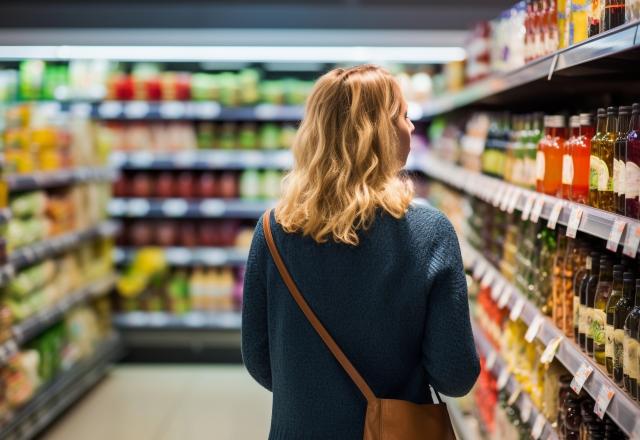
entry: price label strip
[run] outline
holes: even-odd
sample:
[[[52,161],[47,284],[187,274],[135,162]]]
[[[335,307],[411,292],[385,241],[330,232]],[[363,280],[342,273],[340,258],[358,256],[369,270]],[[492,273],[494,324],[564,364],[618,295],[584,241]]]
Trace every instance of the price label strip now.
[[[537,315],[533,320],[530,325],[525,335],[525,340],[530,343],[535,339],[544,321],[543,315]]]
[[[497,386],[499,390],[501,390],[505,388],[509,380],[510,376],[510,374],[507,368],[503,368],[497,380]]]
[[[635,225],[632,229],[631,225],[628,229],[627,234],[624,245],[623,252],[626,255],[633,258],[636,256],[640,242],[640,225]]]
[[[567,227],[566,236],[572,238],[576,238],[577,232],[579,228],[583,214],[583,209],[578,207],[574,207],[571,211]]]
[[[487,270],[482,279],[481,283],[481,287],[490,287],[495,279],[495,275],[496,275],[494,270]]]
[[[485,262],[481,260],[476,265],[473,272],[473,278],[477,280],[481,278],[484,274],[487,269]]]
[[[499,207],[501,211],[506,211],[507,208],[510,200],[515,190],[516,189],[512,187],[508,187],[503,196]]]
[[[532,406],[531,402],[528,397],[525,400],[524,398],[520,407],[520,417],[522,421],[526,423],[530,420],[532,411]]]
[[[530,219],[533,223],[538,223],[540,217],[544,208],[545,201],[543,196],[539,196],[536,200],[531,212]]]
[[[548,219],[547,226],[550,229],[555,230],[557,223],[562,211],[564,205],[564,201],[557,201],[553,207],[550,214]]]
[[[494,302],[497,301],[504,290],[507,286],[506,282],[504,279],[500,279],[497,284],[493,287],[490,294],[491,298]]]
[[[529,194],[527,197],[521,216],[522,221],[526,221],[529,219],[535,200],[535,194]]]
[[[492,201],[492,203],[494,207],[498,207],[499,206],[502,199],[503,195],[507,188],[504,184],[500,184],[494,194]]]
[[[534,440],[539,440],[543,432],[544,428],[546,424],[546,420],[543,414],[538,414],[538,415],[535,420],[532,430],[531,434]]]
[[[509,288],[505,288],[501,294],[497,304],[500,309],[503,309],[508,303],[510,299],[511,295],[511,289]]]
[[[626,226],[626,222],[621,220],[616,220],[613,225],[609,235],[606,247],[609,251],[615,252],[617,251],[620,240]]]
[[[544,364],[549,364],[552,362],[564,337],[560,336],[551,340],[547,346],[541,356],[540,361]]]
[[[570,384],[571,389],[577,394],[579,394],[587,380],[593,372],[593,367],[587,363],[583,362],[578,370],[575,375]]]
[[[603,385],[600,390],[598,394],[594,408],[594,413],[602,420],[611,401],[615,395],[614,389],[606,385]]]
[[[517,384],[516,383],[514,391],[509,398],[507,402],[508,405],[511,406],[515,404],[518,398],[521,394],[521,387]]]
[[[507,208],[507,211],[510,215],[514,212],[518,202],[520,198],[521,191],[519,189],[515,189],[512,194],[509,201]]]
[[[495,365],[497,358],[497,353],[494,349],[487,355],[486,362],[486,367],[488,370],[492,370]]]
[[[522,298],[518,298],[518,299],[511,310],[509,316],[512,321],[516,321],[520,316],[523,310],[525,303],[524,299]]]

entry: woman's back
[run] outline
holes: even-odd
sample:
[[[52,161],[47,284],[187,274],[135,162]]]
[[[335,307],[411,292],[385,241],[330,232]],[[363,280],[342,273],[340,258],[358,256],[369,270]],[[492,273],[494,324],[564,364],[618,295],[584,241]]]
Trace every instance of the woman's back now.
[[[470,328],[466,286],[457,239],[449,221],[434,208],[411,206],[403,218],[397,219],[380,211],[369,229],[360,231],[358,247],[334,242],[318,243],[309,237],[285,233],[272,216],[271,224],[276,244],[291,274],[308,303],[345,353],[379,398],[395,398],[421,403],[430,402],[428,383],[446,395],[464,395],[475,381],[479,368]],[[243,356],[249,372],[264,386],[273,391],[273,405],[271,438],[276,439],[358,439],[362,438],[366,401],[334,358],[293,300],[272,261],[259,223],[256,229],[245,276],[245,303],[243,309]]]

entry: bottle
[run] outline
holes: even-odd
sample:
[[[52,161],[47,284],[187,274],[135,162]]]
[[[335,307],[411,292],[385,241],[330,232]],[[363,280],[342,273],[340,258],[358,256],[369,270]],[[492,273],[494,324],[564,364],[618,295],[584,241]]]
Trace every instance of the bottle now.
[[[612,292],[613,270],[611,262],[607,257],[601,257],[600,275],[594,298],[593,307],[591,311],[592,315],[591,330],[591,338],[593,341],[593,357],[598,364],[605,366],[606,332],[606,304]]]
[[[548,116],[544,116],[543,122],[544,130],[544,135],[540,139],[537,146],[536,161],[536,191],[541,193],[544,192],[544,182],[546,167],[546,159],[545,155],[546,143],[546,138],[550,129],[548,126]]]
[[[599,144],[599,157],[604,164],[601,169],[598,176],[598,208],[610,212],[615,212],[615,205],[613,195],[613,156],[616,137],[617,139],[617,112],[615,107],[607,107],[606,131]]]
[[[625,23],[625,0],[604,0],[603,18],[600,24],[600,32],[605,32]]]
[[[569,239],[566,236],[566,229],[559,225],[557,232],[557,246],[554,258],[553,266],[552,285],[552,305],[551,310],[553,323],[561,330],[564,331],[563,323],[564,321],[564,310],[562,306],[562,301],[564,297],[564,269],[566,262],[566,253]]]
[[[571,199],[571,188],[574,178],[573,149],[579,137],[580,129],[580,120],[578,114],[570,117],[569,125],[570,127],[570,136],[565,143],[564,150],[562,168],[562,198],[569,200]]]
[[[586,265],[589,269],[589,273],[582,282],[580,289],[581,304],[580,309],[579,337],[580,345],[585,352],[592,353],[593,347],[593,341],[589,342],[591,319],[591,305],[594,297],[599,275],[600,267],[600,253],[592,251]],[[589,345],[591,348],[589,351]]]
[[[580,133],[578,137],[573,143],[571,152],[573,164],[573,179],[571,187],[571,200],[578,203],[589,204],[589,189],[591,145],[591,140],[595,133],[595,129],[593,125],[593,116],[589,113],[583,113],[579,115]]]
[[[635,282],[633,272],[625,272],[623,276],[623,280],[622,297],[619,299],[614,308],[614,347],[613,370],[613,376],[614,380],[618,386],[624,387],[624,327],[626,320],[634,305],[634,286]]]
[[[588,32],[588,36],[591,37],[598,34],[600,31],[600,22],[602,7],[601,2],[605,0],[591,0],[591,6],[589,11],[588,20],[589,29]]]
[[[629,131],[627,135],[627,142],[625,170],[625,180],[626,184],[625,199],[625,212],[626,216],[636,219],[640,219],[640,118],[640,104],[635,103],[632,107],[632,113]]]
[[[602,139],[605,134],[607,118],[606,117],[606,109],[600,108],[597,112],[597,127],[596,132],[591,141],[590,169],[589,186],[589,205],[598,208],[600,207],[600,202],[598,198],[598,190],[599,184],[601,177],[599,176],[607,170],[606,164],[602,160],[600,156],[600,146]],[[608,177],[604,176],[605,180]]]
[[[627,106],[620,106],[618,117],[617,136],[614,145],[613,187],[614,199],[615,203],[616,213],[621,215],[625,215],[625,194],[626,190],[625,179],[625,168],[626,148],[627,142],[626,138],[629,130],[629,126],[631,107]]]
[[[634,306],[624,323],[624,328],[623,353],[624,351],[623,365],[624,385],[625,389],[634,399],[638,399],[639,354],[638,350],[639,346],[640,312],[640,278],[635,281],[635,297]]]
[[[573,336],[576,343],[582,346],[581,334],[584,338],[584,333],[580,334],[580,322],[581,318],[580,314],[582,310],[581,301],[581,289],[583,281],[589,276],[591,265],[591,258],[588,246],[585,243],[581,242],[579,246],[578,257],[574,267],[574,276],[572,285],[573,289]]]
[[[613,280],[611,292],[605,306],[606,321],[605,326],[605,363],[608,375],[613,378],[614,368],[614,345],[615,347],[614,334],[615,329],[614,324],[614,318],[616,306],[618,302],[622,297],[623,279],[623,267],[620,265],[614,265]]]
[[[544,168],[542,188],[544,193],[556,197],[561,197],[562,177],[562,168],[564,149],[564,144],[566,135],[564,115],[553,115],[547,117],[545,136],[540,142],[541,150],[544,155]]]
[[[528,127],[525,129],[526,136],[524,141],[526,150],[525,159],[525,166],[527,179],[527,183],[526,187],[534,191],[537,187],[538,145],[543,133],[540,128],[541,126],[541,114],[535,113],[531,116]]]

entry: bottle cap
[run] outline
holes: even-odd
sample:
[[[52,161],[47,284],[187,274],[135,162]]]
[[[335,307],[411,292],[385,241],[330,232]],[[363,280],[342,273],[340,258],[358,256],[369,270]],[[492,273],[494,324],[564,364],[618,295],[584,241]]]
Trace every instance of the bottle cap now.
[[[579,116],[581,126],[591,126],[593,123],[593,115],[590,113],[581,113]]]
[[[570,121],[569,124],[571,128],[579,128],[580,126],[580,117],[577,115],[575,115],[570,117]]]
[[[598,108],[597,112],[597,116],[600,117],[605,117],[606,115],[606,109],[604,108]]]
[[[633,103],[632,108],[632,112],[636,113],[640,112],[640,104],[638,103]]]
[[[631,272],[624,272],[623,277],[624,281],[628,281],[630,282],[634,280],[634,274]]]
[[[619,113],[620,115],[625,114],[627,114],[631,112],[631,106],[620,106],[619,109]]]
[[[616,115],[617,111],[616,107],[611,106],[607,108],[607,116]]]
[[[561,115],[552,115],[547,117],[549,125],[548,126],[552,128],[564,128],[565,126],[565,117]]]

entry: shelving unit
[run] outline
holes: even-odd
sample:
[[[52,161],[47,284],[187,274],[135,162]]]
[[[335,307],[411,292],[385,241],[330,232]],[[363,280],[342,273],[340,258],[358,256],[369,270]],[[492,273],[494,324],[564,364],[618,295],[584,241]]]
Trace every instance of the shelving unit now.
[[[490,371],[497,379],[501,376],[507,367],[503,359],[498,355],[497,351],[493,348],[481,329],[477,325],[473,325],[473,330],[474,338],[480,354],[486,358],[489,357],[492,352],[496,353],[496,360]],[[536,420],[539,416],[543,418],[545,416],[536,407],[528,394],[521,392],[515,404],[523,415],[527,413],[530,415],[521,421],[527,423],[533,426]],[[559,440],[557,432],[545,417],[543,430],[539,438],[547,440]],[[503,389],[510,395],[514,394],[521,387],[513,375],[509,373],[509,377]]]
[[[129,217],[138,218],[142,217],[155,218],[226,218],[249,219],[257,220],[266,210],[275,205],[275,201],[262,201],[215,199],[204,199],[196,201],[189,201],[179,198],[161,199],[115,198],[110,201],[109,212],[112,217]]]
[[[114,172],[109,168],[97,168],[86,167],[82,168],[47,172],[39,172],[27,174],[20,174],[10,175],[6,178],[10,191],[14,192],[35,190],[47,188],[74,185],[72,184],[96,181],[111,181],[115,176]]]
[[[191,150],[172,153],[164,152],[141,151],[137,152],[113,152],[110,159],[112,166],[124,170],[182,170],[186,169],[193,170],[238,170],[248,168],[273,169],[289,169],[293,163],[293,159],[290,150]]]
[[[197,265],[212,266],[243,266],[246,262],[248,255],[248,250],[244,250],[233,248],[216,248],[212,247],[202,248],[168,247],[169,248],[158,248],[163,250],[168,264],[176,267]],[[122,264],[132,260],[138,248],[128,247],[120,247],[115,250],[114,260],[116,264]]]
[[[593,368],[593,372],[585,384],[583,389],[596,400],[603,386],[613,389],[615,394],[609,405],[606,414],[629,436],[640,437],[640,425],[638,421],[640,414],[640,405],[634,401],[608,377],[606,371],[591,358],[584,353],[573,341],[566,337],[548,318],[544,317],[543,322],[536,336],[539,341],[546,346],[553,340],[559,337],[563,337],[555,357],[560,361],[571,374],[575,376],[583,363]],[[466,244],[462,244],[468,259],[467,263],[478,279],[482,279],[488,270],[493,273],[489,287],[501,289],[500,294],[509,295],[505,307],[511,310],[519,303],[523,304],[522,310],[518,318],[530,326],[536,318],[542,315],[538,308],[529,301],[526,296],[504,278],[496,268],[491,265],[483,256]]]
[[[113,322],[117,329],[125,330],[133,330],[159,328],[166,329],[187,330],[191,329],[228,330],[240,331],[241,325],[241,316],[240,312],[234,311],[213,311],[209,312],[199,311],[193,311],[184,314],[178,315],[166,312],[137,312],[119,313],[114,316]]]
[[[0,427],[0,438],[11,440],[26,440],[34,438],[56,419],[61,414],[104,377],[109,370],[111,365],[121,357],[121,348],[120,341],[116,336],[112,336],[98,347],[92,357],[78,363],[66,371],[61,373],[50,383],[44,386],[26,405],[19,409],[7,423]]]

